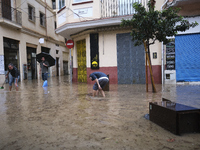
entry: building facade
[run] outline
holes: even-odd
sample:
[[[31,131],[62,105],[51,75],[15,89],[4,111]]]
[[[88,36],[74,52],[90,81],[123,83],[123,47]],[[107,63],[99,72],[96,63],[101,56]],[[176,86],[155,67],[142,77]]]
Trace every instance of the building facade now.
[[[190,29],[184,32],[179,32],[175,37],[171,37],[172,41],[172,42],[167,45],[166,50],[166,67],[167,65],[165,72],[165,82],[167,83],[171,83],[175,84],[179,82],[199,82],[200,80],[200,58],[200,41],[200,26],[198,25],[194,28],[190,28]],[[184,18],[190,22],[198,22],[198,24],[200,24],[200,1],[198,0],[168,0],[164,5],[165,9],[169,8],[170,7],[174,7],[181,8],[179,14],[183,16]]]
[[[148,0],[77,0],[57,0],[56,3],[59,6],[57,10],[57,23],[58,27],[55,32],[61,35],[68,39],[72,39],[74,42],[74,47],[72,52],[73,60],[73,81],[92,83],[91,82],[88,77],[93,71],[100,71],[109,74],[110,83],[119,84],[145,84],[145,51],[143,45],[135,47],[130,35],[131,29],[120,27],[121,21],[123,19],[130,19],[135,12],[131,5],[135,2],[138,2],[147,7]],[[161,43],[157,42],[151,48],[152,65],[155,81],[157,83],[161,83],[161,51],[162,46]],[[160,10],[164,0],[156,2],[156,9]],[[152,57],[154,53],[156,57]],[[149,81],[150,83],[150,76]]]
[[[38,62],[36,62],[36,54],[42,52],[46,52],[51,54],[56,60],[56,65],[49,69],[49,76],[57,76],[69,73],[69,62],[68,64],[69,57],[69,51],[65,45],[65,39],[61,36],[55,33],[56,25],[56,14],[54,9],[55,7],[55,2],[48,0],[25,0],[27,1],[19,0],[0,0],[0,60],[1,58],[0,77],[1,81],[5,80],[5,73],[7,70],[7,65],[12,62],[20,71],[20,80],[29,79],[35,79],[40,78],[39,72],[40,66]]]

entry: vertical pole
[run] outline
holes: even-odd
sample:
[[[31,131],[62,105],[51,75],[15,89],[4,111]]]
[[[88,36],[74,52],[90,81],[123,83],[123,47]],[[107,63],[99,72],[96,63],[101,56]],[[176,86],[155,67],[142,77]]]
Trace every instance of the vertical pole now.
[[[147,60],[147,53],[145,51],[146,61],[146,67],[145,65],[146,73],[146,92],[148,92],[148,72],[147,63],[148,65]]]
[[[45,23],[46,35],[47,40],[48,40],[47,31],[47,15],[46,12],[47,14],[46,8],[47,10],[47,5],[46,0],[45,1]]]
[[[150,60],[149,53],[147,49],[146,43],[147,42],[143,41],[144,43],[145,50],[148,62],[149,66],[150,73],[152,85],[152,89],[155,94],[156,92],[156,90],[154,82],[153,74],[151,65]]]
[[[70,59],[69,57],[70,69],[70,81],[72,81],[72,68],[71,55],[71,47],[69,50],[70,55],[69,53],[70,57],[69,55]]]
[[[164,50],[163,41],[162,43],[162,64],[161,68],[162,74],[162,85],[164,85]]]

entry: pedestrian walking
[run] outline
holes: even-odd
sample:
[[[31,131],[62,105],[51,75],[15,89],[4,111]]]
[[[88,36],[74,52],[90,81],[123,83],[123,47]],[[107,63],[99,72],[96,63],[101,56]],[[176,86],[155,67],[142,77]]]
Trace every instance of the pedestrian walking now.
[[[48,61],[45,60],[45,57],[42,57],[41,59],[42,61],[40,63],[40,75],[42,72],[42,80],[45,81],[47,80],[48,74],[48,69],[49,65]]]
[[[9,72],[11,74],[11,78],[9,80],[9,89],[11,92],[12,87],[12,83],[14,82],[16,89],[17,92],[18,90],[18,83],[20,76],[20,74],[17,68],[11,63],[8,65],[8,71],[6,75],[6,78],[8,78]]]
[[[95,83],[93,87],[93,96],[95,97],[98,93],[99,92],[101,93],[103,97],[105,97],[105,93],[104,93],[103,89],[105,86],[109,81],[109,80],[106,74],[102,72],[93,72],[93,73],[89,75],[89,78],[93,81],[95,81]]]

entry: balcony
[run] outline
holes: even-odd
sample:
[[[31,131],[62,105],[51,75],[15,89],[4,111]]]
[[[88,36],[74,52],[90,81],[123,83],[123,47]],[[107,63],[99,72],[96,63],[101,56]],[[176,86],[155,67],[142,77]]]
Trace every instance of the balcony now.
[[[68,18],[66,19],[66,17],[62,17],[62,15],[58,16],[58,24],[60,20],[61,21],[66,20],[67,21],[56,29],[56,33],[57,33],[69,39],[71,34],[72,35],[86,30],[99,28],[103,27],[114,26],[118,26],[121,24],[121,20],[124,19],[131,19],[133,14],[135,13],[135,11],[132,6],[135,2],[141,3],[146,9],[147,7],[148,0],[98,0],[100,1],[95,0],[97,1],[92,1],[92,3],[89,3],[87,8],[74,8],[74,10],[73,11],[77,14],[73,16],[72,15]],[[61,11],[67,11],[66,7]],[[94,7],[98,5],[100,7]],[[72,12],[70,11],[69,15]],[[97,9],[99,8],[100,10]]]
[[[144,6],[146,7],[148,2],[148,0],[111,0],[113,1],[109,0],[101,0],[101,18],[113,17],[118,16],[122,16],[131,15],[135,13],[135,11],[132,6],[132,4],[136,2],[140,3]]]
[[[166,8],[173,7],[177,7],[181,8],[180,12],[179,13],[180,15],[185,16],[199,16],[200,12],[200,0],[169,0],[167,4]]]
[[[18,29],[22,28],[22,13],[14,8],[11,7],[2,3],[0,5],[0,23],[8,25]]]

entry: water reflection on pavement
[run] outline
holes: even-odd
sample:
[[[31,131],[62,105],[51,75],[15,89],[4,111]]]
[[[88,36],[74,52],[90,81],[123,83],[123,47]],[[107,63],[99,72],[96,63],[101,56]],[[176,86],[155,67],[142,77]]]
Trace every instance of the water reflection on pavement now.
[[[167,86],[156,85],[157,93],[145,93],[145,85],[110,85],[110,91],[106,93],[106,98],[98,97],[93,99],[90,95],[92,86],[84,83],[73,83],[69,82],[69,76],[50,78],[48,82],[49,86],[44,88],[42,86],[42,81],[38,80],[30,80],[19,83],[20,89],[17,93],[15,90],[8,92],[8,85],[0,91],[0,149],[5,150],[27,149],[34,150],[48,150],[89,149],[120,149],[140,150],[174,149],[187,150],[200,148],[200,134],[187,134],[180,136],[174,135],[144,118],[144,115],[148,113],[148,103],[151,101],[160,101],[162,97],[168,98],[175,102],[177,102],[200,108],[200,90],[199,85],[187,86],[180,85],[174,86]],[[169,144],[169,139],[176,139]]]

